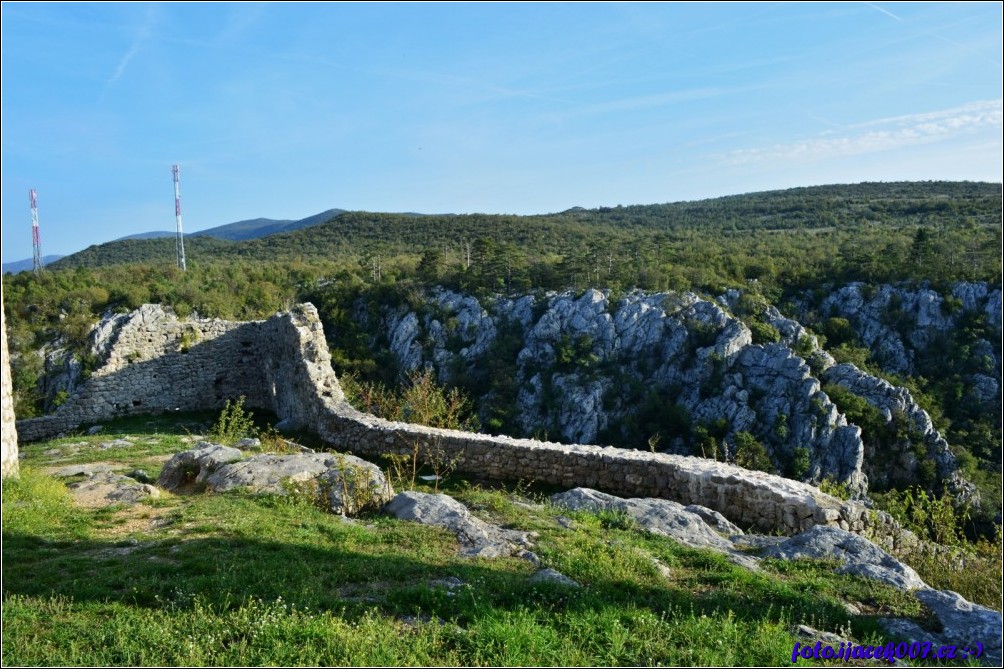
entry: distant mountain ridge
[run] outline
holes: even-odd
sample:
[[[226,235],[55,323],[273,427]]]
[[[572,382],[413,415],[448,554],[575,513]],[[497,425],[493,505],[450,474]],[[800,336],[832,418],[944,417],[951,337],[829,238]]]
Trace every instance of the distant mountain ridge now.
[[[259,218],[235,222],[196,232],[186,234],[185,238],[208,237],[228,241],[244,241],[296,230],[326,223],[348,210],[333,208],[299,220],[282,220]],[[151,231],[124,236],[107,243],[121,242],[131,240],[148,240],[174,237],[176,233],[172,231]],[[33,269],[33,258],[22,259],[2,264],[2,273],[16,273]],[[60,255],[43,256],[43,265],[55,262],[66,256]]]
[[[2,274],[10,273],[15,274],[25,271],[29,271],[33,269],[34,262],[32,257],[25,259],[2,264]],[[63,255],[49,255],[41,257],[43,266],[53,263],[64,257]]]
[[[232,241],[241,241],[253,239],[313,226],[327,222],[346,211],[342,209],[334,208],[299,220],[259,218],[240,221],[227,224],[204,230],[185,234],[186,238],[203,236]],[[139,233],[119,238],[113,241],[152,239],[175,236],[175,231],[150,231],[152,232]]]
[[[153,231],[133,234],[125,236],[112,240],[114,242],[128,240],[137,240],[156,239],[175,236],[175,232],[163,230],[165,231]],[[189,236],[187,233],[185,237]]]

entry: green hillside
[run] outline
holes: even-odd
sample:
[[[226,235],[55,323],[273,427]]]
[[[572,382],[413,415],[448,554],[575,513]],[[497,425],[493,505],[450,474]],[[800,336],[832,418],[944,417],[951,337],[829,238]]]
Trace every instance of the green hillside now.
[[[533,216],[471,214],[422,216],[348,211],[325,224],[237,243],[199,237],[186,246],[190,266],[221,261],[327,261],[358,257],[430,256],[423,268],[428,278],[445,279],[459,268],[467,275],[467,286],[491,289],[555,288],[593,283],[657,288],[678,285],[681,278],[696,286],[756,278],[786,285],[831,279],[896,280],[993,280],[999,273],[1001,193],[1000,184],[933,182],[825,186],[749,194],[693,202],[602,208]],[[173,239],[119,241],[92,247],[58,261],[52,268],[103,267],[128,263],[172,262],[175,254]],[[918,265],[929,256],[945,260],[936,267]],[[920,230],[923,244],[913,245]]]

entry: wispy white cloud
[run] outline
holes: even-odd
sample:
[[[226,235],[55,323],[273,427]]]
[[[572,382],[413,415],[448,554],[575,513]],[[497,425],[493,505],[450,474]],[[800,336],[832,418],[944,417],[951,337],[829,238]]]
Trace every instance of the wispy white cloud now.
[[[269,8],[269,3],[256,3],[248,5],[244,3],[232,6],[226,18],[225,24],[215,39],[218,44],[231,44],[246,35],[248,31],[259,25]]]
[[[791,161],[816,161],[832,158],[898,150],[918,145],[953,139],[976,132],[994,129],[999,133],[1004,119],[1002,100],[972,102],[958,107],[939,111],[884,118],[847,126],[837,131],[828,131],[817,136],[768,147],[736,150],[724,156],[725,163],[735,165],[773,162],[778,160]]]
[[[963,52],[980,58],[993,65],[1000,66],[1000,60],[996,58],[987,58],[983,54],[987,50],[969,42],[963,42],[947,37],[944,33],[950,31],[957,30],[961,27],[983,20],[987,21],[996,18],[999,22],[999,14],[995,17],[991,13],[984,17],[968,15],[956,21],[943,23],[932,29],[920,29],[909,27],[911,22],[889,11],[874,3],[864,2],[867,6],[890,17],[898,22],[908,26],[900,37],[892,41],[877,46],[881,48],[908,40],[933,38],[950,45]]]
[[[747,90],[752,87],[702,87],[654,94],[629,97],[587,106],[581,109],[581,113],[594,114],[601,114],[615,112],[627,112],[673,105],[681,103],[707,99],[734,94],[742,90]]]
[[[153,35],[156,20],[157,8],[155,4],[151,4],[147,9],[143,22],[136,31],[129,48],[120,60],[114,72],[105,84],[105,90],[111,87],[123,76],[134,57],[143,47]]]
[[[891,12],[874,3],[869,2],[865,2],[865,4],[879,12],[880,12],[890,17],[899,22],[905,21],[902,18]]]

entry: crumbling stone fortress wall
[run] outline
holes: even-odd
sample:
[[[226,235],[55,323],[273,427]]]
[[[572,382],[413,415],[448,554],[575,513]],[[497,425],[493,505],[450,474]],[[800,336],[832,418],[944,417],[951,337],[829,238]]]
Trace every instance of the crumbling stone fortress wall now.
[[[2,479],[11,476],[17,476],[19,471],[18,454],[18,436],[16,431],[8,350],[7,345],[7,335],[2,298],[2,293],[0,293],[0,332],[2,332],[2,403],[0,407],[2,411],[2,427],[0,437],[2,441]]]
[[[655,496],[713,508],[741,526],[795,533],[819,524],[887,536],[895,529],[884,515],[869,514],[860,504],[842,502],[807,484],[704,459],[596,446],[567,445],[431,428],[382,420],[348,406],[333,369],[320,320],[313,305],[305,304],[265,321],[241,323],[216,320],[180,321],[157,306],[147,305],[111,324],[106,363],[52,415],[18,422],[17,428],[24,441],[38,440],[90,423],[124,415],[219,407],[227,400],[244,394],[248,405],[269,409],[282,419],[313,431],[334,447],[358,454],[411,453],[416,446],[425,458],[436,452],[446,461],[455,462],[457,471],[495,479],[541,481],[567,487],[585,486],[627,496]]]
[[[258,362],[261,322],[240,323],[213,319],[182,321],[155,305],[145,305],[137,311],[116,317],[101,326],[111,332],[102,333],[105,362],[84,385],[53,413],[43,417],[17,421],[22,441],[28,442],[50,437],[82,425],[127,415],[210,408],[223,405],[226,399],[245,394],[250,405],[271,407],[264,397],[261,371]]]

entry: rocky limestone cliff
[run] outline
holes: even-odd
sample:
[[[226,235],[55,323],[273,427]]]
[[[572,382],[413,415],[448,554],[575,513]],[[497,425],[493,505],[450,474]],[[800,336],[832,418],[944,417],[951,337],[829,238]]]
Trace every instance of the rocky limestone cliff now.
[[[923,479],[919,455],[935,465],[933,475],[938,483],[931,485],[937,492],[948,491],[957,502],[977,507],[981,504],[976,488],[958,472],[959,464],[947,441],[935,427],[930,416],[916,401],[908,389],[896,386],[849,363],[837,364],[831,355],[820,347],[818,338],[796,321],[785,317],[773,305],[764,309],[763,319],[779,332],[783,345],[797,347],[806,354],[810,364],[822,382],[843,387],[880,412],[888,429],[906,432],[896,442],[891,452],[875,453],[865,444],[864,470],[871,484],[883,488],[910,485]],[[981,291],[968,284],[959,284],[955,289],[958,294],[971,296],[964,303],[969,313],[987,311],[991,305],[975,300],[972,295],[988,296],[985,288]],[[732,306],[738,299],[738,293],[732,291],[723,300]],[[918,321],[931,322],[930,316],[919,316]],[[927,301],[917,300],[916,304],[929,305]]]
[[[881,412],[887,423],[904,426],[908,436],[897,440],[895,454],[884,453],[884,457],[867,458],[866,472],[873,483],[886,487],[900,486],[920,479],[917,446],[921,449],[927,460],[934,463],[937,480],[945,482],[944,488],[957,500],[976,506],[979,502],[975,487],[958,473],[958,462],[948,443],[934,426],[929,414],[917,405],[908,389],[894,386],[886,381],[866,373],[849,362],[828,367],[822,374],[822,380],[845,388]]]
[[[874,357],[886,370],[901,374],[916,374],[925,355],[937,355],[946,335],[967,323],[983,322],[998,344],[983,337],[968,345],[970,359],[981,361],[981,369],[972,371],[966,378],[968,399],[989,407],[1001,404],[1001,361],[1000,342],[1002,334],[1002,292],[982,284],[961,282],[954,285],[948,295],[929,288],[908,288],[885,285],[874,287],[859,283],[852,283],[835,291],[822,300],[819,309],[822,317],[839,317],[849,320],[861,342],[871,350]],[[807,298],[802,303],[803,310],[808,309],[813,300]]]
[[[422,319],[414,312],[402,307],[389,314],[386,319],[389,344],[403,370],[412,371],[430,365],[440,371],[440,380],[446,381],[449,366],[455,354],[469,364],[487,353],[496,335],[495,321],[475,298],[443,290],[437,290],[432,293],[430,303],[438,307],[436,314],[428,314]],[[432,357],[426,361],[426,351]],[[457,350],[451,353],[451,347]]]
[[[722,440],[725,451],[714,455],[734,458],[740,433],[752,434],[763,445],[777,471],[815,484],[828,478],[846,485],[854,494],[863,495],[871,477],[882,486],[918,479],[918,451],[935,465],[938,491],[942,480],[957,499],[978,504],[974,487],[959,476],[957,459],[926,413],[907,391],[850,365],[838,365],[820,346],[819,339],[796,320],[784,316],[771,305],[757,317],[778,332],[778,342],[755,344],[749,327],[734,315],[742,293],[731,290],[714,302],[691,294],[633,292],[613,301],[608,291],[588,290],[580,295],[567,293],[495,299],[482,304],[472,297],[437,288],[428,297],[429,308],[414,311],[403,305],[384,319],[391,351],[404,370],[431,369],[445,382],[461,369],[475,369],[486,355],[495,355],[493,343],[501,327],[516,326],[523,344],[512,362],[519,427],[523,432],[575,443],[619,443],[626,425],[657,404],[662,412],[677,412],[679,426],[651,433],[650,445],[666,452],[695,454],[694,427],[709,430]],[[950,300],[929,289],[906,290],[887,286],[871,289],[852,283],[824,299],[826,313],[843,314],[859,329],[861,340],[901,369],[910,370],[917,353],[967,318],[979,317],[1001,332],[1000,292],[981,285],[957,284]],[[891,463],[887,454],[869,454],[858,426],[851,424],[822,389],[822,383],[839,385],[877,409],[890,425],[904,420],[909,431]],[[1000,356],[987,341],[988,375],[971,377],[974,394],[1000,397]],[[886,325],[891,304],[910,327]]]

